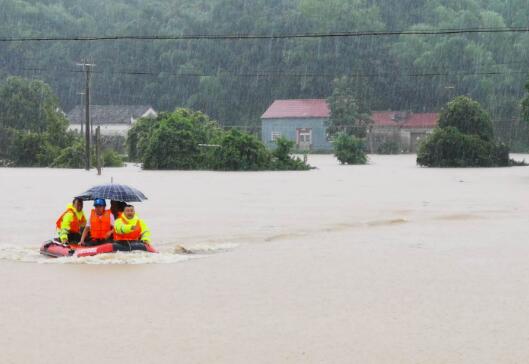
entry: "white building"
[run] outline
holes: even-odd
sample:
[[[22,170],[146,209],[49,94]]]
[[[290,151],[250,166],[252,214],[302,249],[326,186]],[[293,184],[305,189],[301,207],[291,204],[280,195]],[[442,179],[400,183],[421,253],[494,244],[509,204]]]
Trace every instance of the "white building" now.
[[[126,136],[128,131],[137,119],[146,117],[149,118],[156,118],[158,114],[152,107],[141,105],[90,105],[90,115],[92,126],[95,132],[95,127],[100,126],[102,135],[113,136]],[[73,130],[79,132],[84,131],[85,125],[85,107],[77,105],[66,115],[70,123],[69,130]]]

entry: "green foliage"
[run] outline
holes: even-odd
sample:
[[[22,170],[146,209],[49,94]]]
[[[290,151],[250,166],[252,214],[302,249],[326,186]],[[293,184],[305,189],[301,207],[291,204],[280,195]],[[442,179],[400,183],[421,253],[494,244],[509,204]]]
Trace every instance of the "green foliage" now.
[[[503,144],[497,145],[494,143],[481,138],[475,134],[466,134],[462,133],[456,128],[450,126],[448,127],[436,129],[419,147],[417,159],[417,164],[432,167],[484,167],[509,166],[509,149]]]
[[[17,129],[14,133],[13,138],[8,148],[7,153],[8,159],[14,163],[14,165],[24,167],[30,167],[46,165],[45,160],[47,160],[46,151],[46,140],[44,135],[40,133],[28,131],[19,131]]]
[[[341,164],[367,164],[367,157],[365,151],[365,146],[363,140],[351,135],[344,133],[338,133],[333,141],[334,153]]]
[[[140,139],[146,141],[146,148],[135,148],[138,153],[137,158],[143,162],[144,169],[177,169],[188,170],[205,169],[235,171],[279,170],[301,170],[311,168],[298,159],[291,157],[290,153],[293,143],[284,140],[279,142],[278,147],[274,152],[270,152],[256,136],[236,130],[224,131],[204,114],[185,109],[178,109],[172,113],[164,113],[154,120],[150,120],[151,125],[147,128],[141,123],[134,125],[129,135],[141,138],[127,144],[130,146],[139,143]],[[136,133],[136,128],[142,130]]]
[[[332,94],[328,99],[329,106],[331,111],[331,115],[328,122],[327,131],[330,136],[334,136],[338,133],[345,133],[349,135],[353,135],[359,138],[365,138],[367,134],[367,129],[371,122],[368,109],[360,107],[358,100],[355,96],[355,92],[352,84],[352,80],[346,77],[342,77],[334,81],[334,86]]]
[[[489,117],[478,103],[467,97],[459,97],[449,103],[442,114],[438,128],[420,144],[417,157],[417,163],[424,166],[435,167],[486,167],[509,166],[509,148],[503,144],[496,144],[493,139],[493,133]]]
[[[11,72],[34,76],[28,69],[47,69],[42,75],[58,94],[65,111],[79,103],[78,93],[82,81],[81,74],[64,71],[83,58],[95,57],[98,72],[93,74],[93,84],[100,92],[94,92],[93,103],[118,104],[151,104],[158,110],[172,110],[178,105],[201,110],[224,124],[254,126],[259,123],[259,117],[274,99],[328,97],[333,91],[332,79],[353,76],[354,96],[357,103],[368,99],[370,110],[437,110],[456,94],[469,95],[486,106],[494,120],[510,120],[517,116],[516,104],[525,81],[519,74],[525,70],[529,52],[529,33],[478,33],[443,36],[357,37],[306,39],[246,40],[242,42],[202,41],[168,42],[92,42],[88,48],[84,42],[35,42],[5,43],[1,45],[2,61],[0,75]],[[351,31],[517,27],[527,27],[528,0],[464,0],[460,1],[406,0],[393,1],[383,0],[255,0],[244,2],[237,0],[174,1],[164,0],[129,1],[77,0],[56,0],[36,1],[2,0],[0,17],[0,33],[10,37],[119,34],[124,35],[168,34],[238,34],[283,34]],[[124,75],[121,71],[124,59],[129,66],[126,70],[153,73]],[[260,74],[254,77],[240,77],[240,74]]]
[[[150,118],[141,118],[136,121],[133,127],[129,129],[126,142],[128,154],[128,159],[131,161],[139,161],[146,151],[149,141],[150,136],[153,130],[152,129],[158,126],[161,119],[165,117],[164,113],[159,113],[158,119],[154,120]]]
[[[103,151],[102,156],[102,166],[105,167],[122,167],[124,164],[123,158],[114,150],[112,149],[107,149]]]
[[[269,152],[261,141],[255,136],[236,130],[232,130],[223,133],[219,140],[220,148],[210,150],[210,156],[212,154],[210,168],[216,170],[245,171],[252,171],[265,169],[269,169],[271,164],[271,157]]]
[[[205,160],[205,154],[199,144],[207,144],[211,137],[221,132],[218,126],[205,115],[199,112],[194,112],[184,109],[177,109],[175,112],[166,114],[162,116],[157,120],[159,124],[151,129],[152,130],[143,158],[144,168],[149,169],[196,169],[204,166]]]
[[[307,170],[312,168],[302,160],[296,157],[292,157],[291,154],[295,144],[294,142],[283,137],[276,139],[276,148],[272,152],[272,163],[273,169],[278,170]]]
[[[9,77],[4,83],[0,84],[0,138],[1,142],[0,153],[0,159],[9,161],[12,166],[26,166],[35,167],[50,166],[61,155],[61,151],[70,146],[76,141],[77,137],[72,133],[67,132],[67,122],[64,116],[59,110],[58,100],[47,84],[36,80],[28,80],[16,77]]]
[[[479,103],[466,96],[460,96],[449,102],[446,107],[441,113],[439,121],[439,127],[442,128],[453,127],[457,129],[462,133],[466,134],[477,135],[481,138],[488,141],[493,140],[493,130],[489,115],[482,108]]]
[[[80,169],[85,167],[85,144],[79,141],[72,145],[63,149],[58,156],[51,165],[51,167],[60,168],[76,168]]]
[[[393,154],[399,154],[400,152],[400,148],[399,144],[395,141],[390,140],[386,140],[378,146],[377,150],[377,154],[384,154],[388,155]]]
[[[26,130],[36,132],[44,132],[48,131],[53,132],[57,137],[59,132],[64,131],[67,123],[63,116],[57,110],[59,107],[58,99],[53,93],[48,85],[41,81],[37,80],[28,80],[18,77],[8,77],[7,80],[0,85],[0,126],[6,128],[12,128],[18,130]]]

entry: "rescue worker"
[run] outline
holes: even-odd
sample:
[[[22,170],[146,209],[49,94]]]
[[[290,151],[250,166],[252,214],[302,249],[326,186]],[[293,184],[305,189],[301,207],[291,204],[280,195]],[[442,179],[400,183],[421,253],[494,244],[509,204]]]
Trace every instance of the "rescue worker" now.
[[[150,232],[145,222],[136,215],[134,206],[130,205],[126,205],[123,214],[115,220],[114,231],[114,239],[116,242],[127,241],[140,241],[146,244],[151,244]]]
[[[93,208],[81,238],[80,245],[85,245],[85,242],[90,242],[90,245],[98,245],[109,241],[113,233],[113,228],[115,219],[110,210],[106,210],[106,201],[100,198],[94,199],[94,210]],[[88,232],[90,234],[87,240]]]
[[[81,238],[81,233],[86,225],[86,218],[83,211],[83,201],[79,198],[75,198],[70,205],[69,203],[66,209],[56,222],[56,226],[60,242],[64,244],[67,244],[79,242]]]

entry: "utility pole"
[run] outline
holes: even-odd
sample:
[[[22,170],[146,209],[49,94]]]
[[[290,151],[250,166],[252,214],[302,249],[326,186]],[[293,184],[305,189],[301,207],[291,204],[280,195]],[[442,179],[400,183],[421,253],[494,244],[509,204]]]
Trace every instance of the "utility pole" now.
[[[89,171],[91,166],[90,147],[91,132],[90,121],[90,81],[92,68],[96,64],[84,63],[79,63],[78,66],[82,66],[86,76],[85,81],[85,146],[86,162],[85,169]]]
[[[100,126],[97,126],[96,129],[95,136],[96,158],[96,162],[97,174],[101,176],[101,151],[100,130]]]
[[[83,92],[79,92],[76,94],[81,96],[80,101],[80,108],[82,109],[84,102],[84,97],[85,93]],[[80,133],[82,136],[84,128],[83,127],[83,123],[81,120],[80,125]]]

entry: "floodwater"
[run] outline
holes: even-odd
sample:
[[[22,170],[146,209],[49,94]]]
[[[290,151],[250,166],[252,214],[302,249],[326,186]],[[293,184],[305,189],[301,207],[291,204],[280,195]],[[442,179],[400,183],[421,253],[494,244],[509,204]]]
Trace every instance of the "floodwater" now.
[[[0,363],[301,363],[520,363],[529,361],[529,202],[529,168],[467,169],[429,169],[416,167],[414,156],[372,156],[368,166],[339,166],[332,156],[311,156],[308,161],[319,169],[306,172],[273,172],[239,173],[143,171],[135,166],[119,169],[106,169],[99,178],[94,172],[47,169],[0,169]],[[136,204],[139,215],[147,221],[160,255],[122,254],[83,259],[48,259],[38,255],[39,244],[54,234],[54,222],[72,197],[93,185],[111,181],[127,183],[143,191],[150,200]],[[176,254],[174,248],[180,244],[195,254]]]

